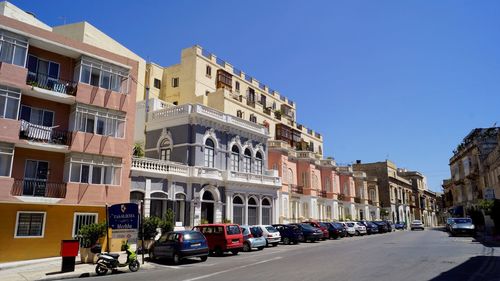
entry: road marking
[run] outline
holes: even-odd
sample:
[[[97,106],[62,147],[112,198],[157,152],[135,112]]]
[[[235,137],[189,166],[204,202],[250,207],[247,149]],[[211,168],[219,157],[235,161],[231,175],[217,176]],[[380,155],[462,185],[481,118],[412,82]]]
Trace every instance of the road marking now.
[[[244,268],[260,264],[276,260],[283,258],[281,257],[276,257],[274,258],[257,262],[250,264],[240,266],[230,269],[220,271],[204,275],[188,279],[183,280],[185,281],[193,281],[208,278],[217,275]]]

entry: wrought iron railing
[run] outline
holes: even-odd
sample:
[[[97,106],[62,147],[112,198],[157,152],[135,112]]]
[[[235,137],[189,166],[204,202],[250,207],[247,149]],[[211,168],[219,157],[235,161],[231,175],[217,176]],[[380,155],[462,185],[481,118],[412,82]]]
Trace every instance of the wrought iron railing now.
[[[31,196],[38,197],[61,198],[65,198],[66,194],[66,183],[62,183],[48,182],[47,180],[37,179],[15,179],[13,185],[11,194],[14,196]]]
[[[303,194],[303,186],[300,186],[292,185],[291,184],[290,189],[292,193]]]
[[[32,86],[49,90],[73,96],[75,96],[77,91],[77,83],[68,80],[64,80],[59,78],[54,78],[42,73],[38,73],[28,72],[26,83],[27,84]]]

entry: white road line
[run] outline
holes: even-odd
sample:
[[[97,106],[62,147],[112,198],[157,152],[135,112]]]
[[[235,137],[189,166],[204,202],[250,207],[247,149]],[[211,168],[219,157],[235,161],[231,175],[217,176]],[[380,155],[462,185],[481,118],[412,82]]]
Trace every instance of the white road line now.
[[[188,279],[183,280],[185,281],[193,281],[208,278],[217,275],[240,269],[268,262],[280,259],[283,257],[276,257],[274,258],[257,262],[245,265],[239,266],[234,268],[216,272],[200,276]]]

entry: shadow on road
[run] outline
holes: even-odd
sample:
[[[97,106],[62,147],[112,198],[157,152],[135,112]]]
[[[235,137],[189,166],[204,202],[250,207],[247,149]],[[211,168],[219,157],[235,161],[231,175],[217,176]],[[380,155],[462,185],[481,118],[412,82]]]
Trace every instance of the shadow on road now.
[[[436,277],[430,280],[431,281],[465,280],[490,281],[496,281],[500,280],[500,257],[492,256],[477,256],[471,258],[465,262],[448,271],[443,273]]]

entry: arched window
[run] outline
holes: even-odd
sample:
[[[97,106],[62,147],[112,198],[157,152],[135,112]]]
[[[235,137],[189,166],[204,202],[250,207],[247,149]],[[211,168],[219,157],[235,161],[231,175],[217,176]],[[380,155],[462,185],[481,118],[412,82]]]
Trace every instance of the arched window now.
[[[376,199],[375,191],[374,189],[370,189],[369,194],[369,198],[370,196],[369,200],[375,201]]]
[[[234,171],[239,171],[239,170],[240,152],[238,146],[234,145],[233,146],[231,152],[231,170]]]
[[[346,182],[344,182],[344,185],[343,192],[345,196],[349,196],[349,192],[348,183]]]
[[[283,163],[282,168],[282,173],[281,175],[283,179],[285,179],[287,175],[288,167],[287,169],[287,164],[285,163]]]
[[[214,151],[215,145],[213,140],[209,138],[205,141],[204,161],[205,168],[206,167],[214,167]]]
[[[293,184],[294,182],[294,173],[292,169],[288,169],[288,178],[289,184]]]
[[[256,165],[255,170],[256,174],[262,174],[263,166],[262,168],[263,163],[262,154],[259,152],[257,152],[256,155]]]
[[[244,152],[244,172],[246,173],[250,173],[251,171],[251,153],[249,149],[247,147]]]
[[[243,199],[239,196],[238,195],[233,198],[233,223],[237,224],[241,224],[240,225],[244,223],[243,216],[244,208],[244,204]]]
[[[160,144],[160,160],[169,161],[170,161],[171,150],[172,146],[171,140],[168,138],[166,138],[162,140]]]
[[[203,194],[202,200],[205,201],[214,201],[214,198],[212,192],[208,191],[205,191]]]
[[[314,189],[318,189],[318,178],[314,173],[313,175],[313,187]]]
[[[258,223],[257,220],[257,202],[254,197],[250,197],[248,200],[248,224],[251,225],[255,225]]]
[[[257,117],[253,114],[251,114],[250,117],[250,121],[254,123],[257,123]]]
[[[237,112],[237,116],[238,118],[242,118],[243,120],[243,111],[239,110]]]
[[[302,212],[302,216],[306,219],[310,218],[309,217],[309,206],[307,202],[304,202],[303,205]]]
[[[331,192],[330,178],[329,177],[325,177],[325,189],[327,192]]]
[[[266,198],[265,197],[262,201],[262,224],[267,225],[271,224],[272,220],[271,215],[272,217],[272,208],[270,200]]]

